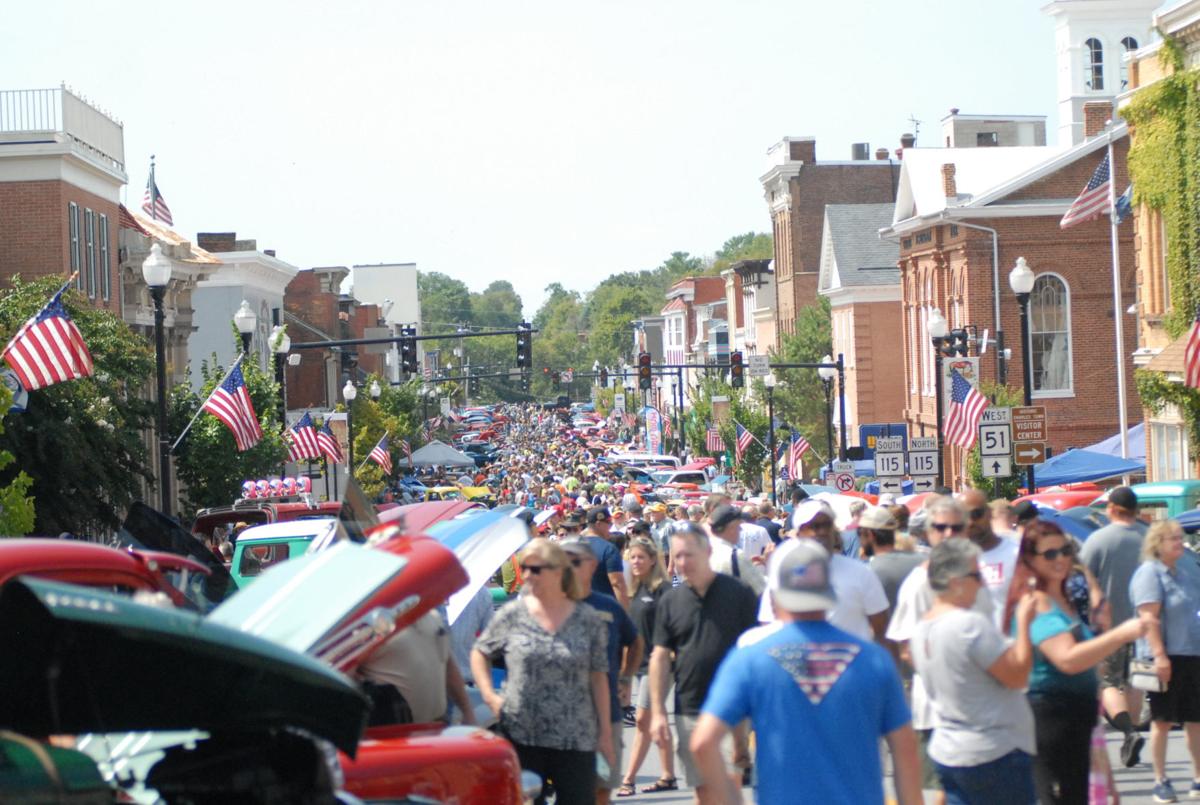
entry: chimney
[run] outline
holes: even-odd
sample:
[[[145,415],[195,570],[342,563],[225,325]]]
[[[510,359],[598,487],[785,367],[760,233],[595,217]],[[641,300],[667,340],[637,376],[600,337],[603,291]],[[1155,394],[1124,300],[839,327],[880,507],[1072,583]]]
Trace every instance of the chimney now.
[[[815,138],[804,138],[789,141],[789,161],[799,161],[809,164],[816,164],[815,149]]]
[[[1084,102],[1083,111],[1083,133],[1084,139],[1089,139],[1104,132],[1106,122],[1112,118],[1113,112],[1112,104],[1107,101]]]
[[[851,159],[854,161],[863,161],[869,159],[869,143],[852,143],[852,154]]]
[[[197,246],[209,252],[215,253],[236,251],[236,232],[202,232],[197,234]]]
[[[265,254],[272,257],[276,257],[276,250],[272,249],[268,249],[264,250],[264,254]]]
[[[915,147],[915,135],[911,133],[905,133],[900,136],[901,149],[903,149]]]
[[[941,168],[943,189],[945,198],[957,198],[957,192],[955,176],[956,168],[954,163],[944,163]]]
[[[876,149],[875,154],[875,159],[881,161],[885,161],[889,159],[889,149],[882,147]]]

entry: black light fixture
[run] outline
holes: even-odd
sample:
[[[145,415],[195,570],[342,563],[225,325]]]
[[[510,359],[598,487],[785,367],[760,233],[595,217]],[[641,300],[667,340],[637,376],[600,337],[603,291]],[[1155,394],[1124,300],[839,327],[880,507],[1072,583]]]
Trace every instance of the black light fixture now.
[[[150,290],[154,305],[156,360],[157,406],[156,416],[159,445],[160,475],[160,508],[162,513],[169,516],[172,510],[170,487],[170,448],[166,431],[166,397],[167,391],[165,357],[164,299],[172,268],[171,261],[163,255],[160,245],[155,241],[142,265],[143,278]]]

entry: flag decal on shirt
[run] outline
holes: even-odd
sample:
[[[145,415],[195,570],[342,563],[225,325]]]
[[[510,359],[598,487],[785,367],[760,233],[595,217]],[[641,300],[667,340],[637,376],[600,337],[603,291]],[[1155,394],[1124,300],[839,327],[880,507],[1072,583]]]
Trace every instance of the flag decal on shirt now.
[[[856,643],[795,643],[776,646],[768,650],[767,654],[789,674],[814,706],[818,706],[863,648]]]

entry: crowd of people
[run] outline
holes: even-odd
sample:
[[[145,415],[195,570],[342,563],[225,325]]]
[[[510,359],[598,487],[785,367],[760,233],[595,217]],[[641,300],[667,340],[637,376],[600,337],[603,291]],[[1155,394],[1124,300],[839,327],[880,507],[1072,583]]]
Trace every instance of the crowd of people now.
[[[554,418],[513,408],[505,453],[484,472],[502,500],[518,504],[536,538],[503,568],[503,586],[516,596],[484,624],[469,654],[470,677],[526,767],[541,774],[564,805],[677,789],[680,775],[702,803],[740,802],[742,787],[754,784],[759,802],[884,802],[888,748],[892,795],[900,804],[923,802],[923,788],[945,803],[1087,803],[1118,796],[1102,738],[1106,724],[1123,734],[1118,763],[1129,768],[1142,762],[1142,692],[1149,698],[1149,738],[1155,802],[1173,802],[1178,796],[1165,771],[1166,739],[1173,724],[1184,724],[1194,765],[1188,796],[1200,799],[1200,563],[1169,519],[1146,528],[1133,490],[1119,486],[1107,495],[1107,524],[1079,543],[1027,503],[1014,506],[973,489],[927,496],[918,510],[859,501],[842,521],[828,502],[794,491],[780,508],[715,492],[696,502],[672,506],[639,498],[612,468]],[[637,774],[650,751],[658,751],[662,776],[638,790]],[[634,727],[627,753],[620,740],[625,724]],[[507,669],[503,687],[493,684],[496,664]]]

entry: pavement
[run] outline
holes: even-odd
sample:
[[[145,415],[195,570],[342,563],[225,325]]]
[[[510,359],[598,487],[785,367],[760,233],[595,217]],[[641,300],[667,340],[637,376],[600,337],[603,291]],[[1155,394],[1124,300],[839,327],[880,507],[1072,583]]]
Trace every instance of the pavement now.
[[[1141,751],[1142,763],[1131,769],[1120,767],[1119,753],[1122,737],[1120,733],[1109,730],[1107,740],[1110,760],[1113,764],[1120,801],[1123,805],[1142,805],[1154,802],[1151,793],[1154,782],[1149,759],[1148,733],[1147,746]],[[1187,799],[1191,776],[1191,768],[1183,730],[1174,730],[1168,740],[1167,771],[1182,802],[1199,801]],[[643,794],[617,799],[614,792],[613,802],[672,804],[692,803],[693,797],[692,790],[684,786],[681,778],[679,791]],[[658,779],[661,771],[657,748],[653,746],[637,776],[638,790]],[[628,752],[634,736],[634,729],[626,726],[624,736],[625,756],[622,760],[623,770],[628,760]],[[752,791],[748,788],[742,790],[747,802],[753,802]],[[887,790],[891,792],[890,778],[885,781]],[[927,792],[927,802],[932,802],[932,792]]]

